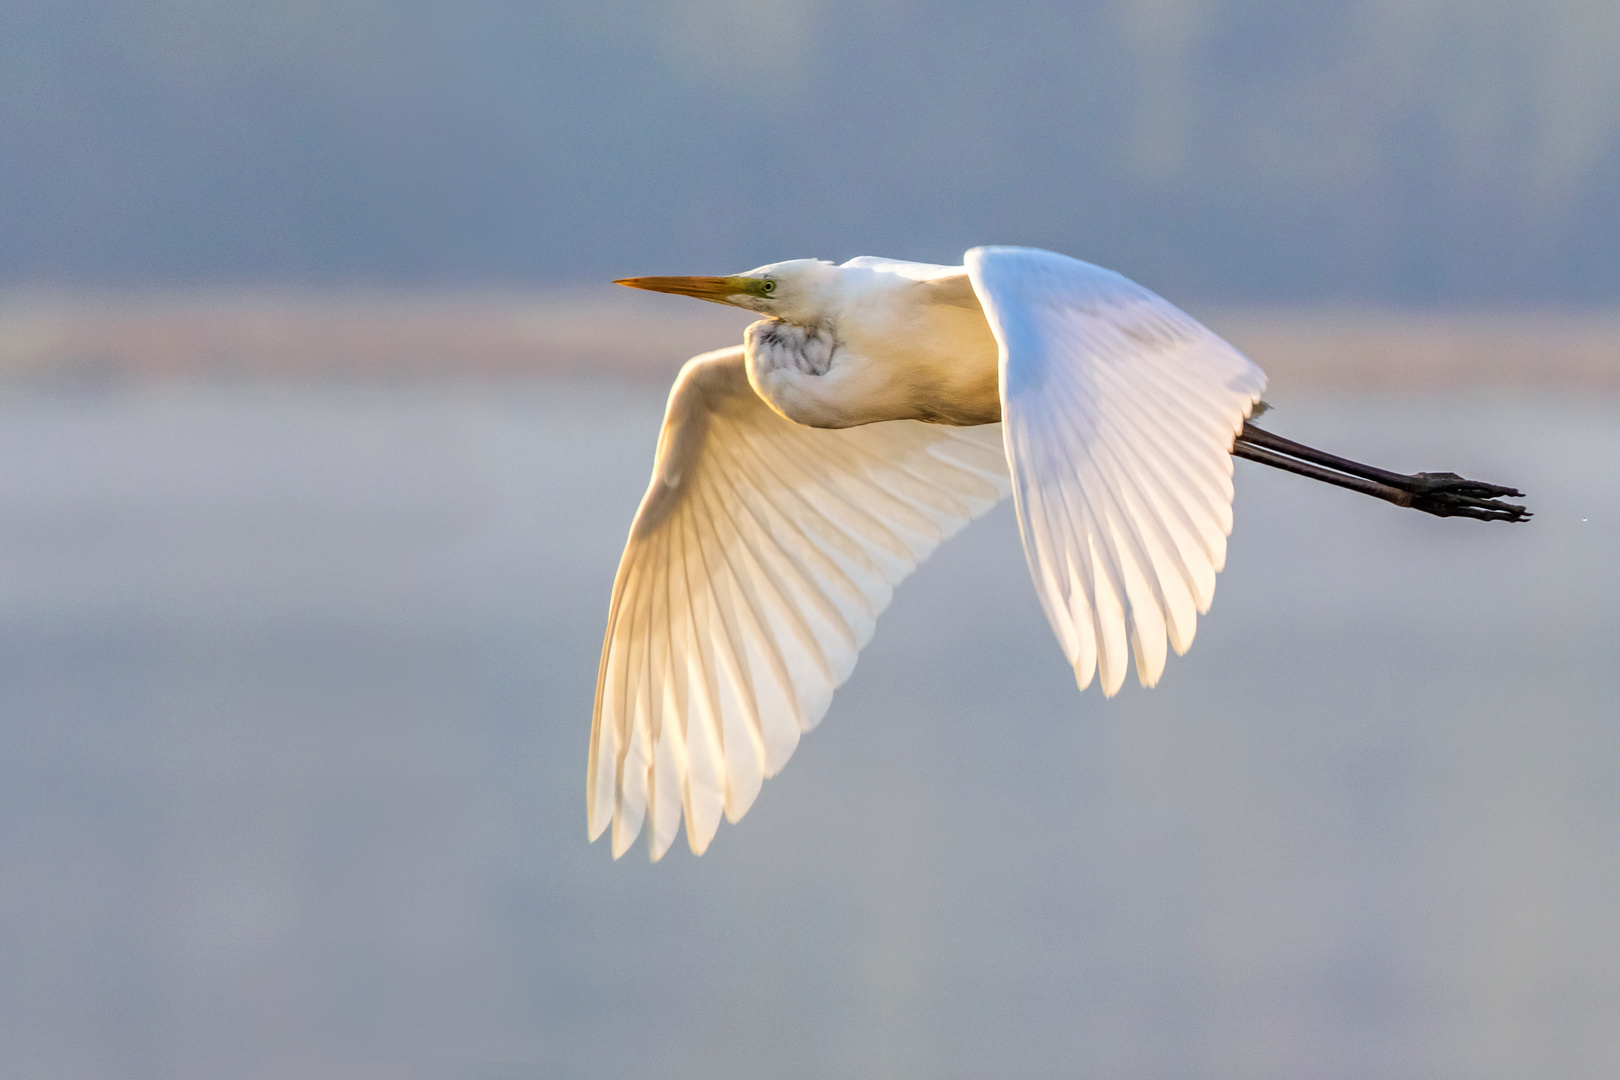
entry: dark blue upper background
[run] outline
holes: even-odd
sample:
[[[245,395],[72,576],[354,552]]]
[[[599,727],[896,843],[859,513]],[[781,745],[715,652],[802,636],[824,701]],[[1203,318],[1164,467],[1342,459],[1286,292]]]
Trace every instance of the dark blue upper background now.
[[[1164,291],[1228,300],[1611,304],[1620,298],[1620,10],[1611,0],[1411,0],[1398,6],[1362,0],[974,4],[957,0],[610,0],[601,3],[150,0],[0,0],[0,284],[169,282],[568,283],[634,273],[727,272],[786,257],[876,254],[951,262],[976,242],[1041,244],[1114,266]]]

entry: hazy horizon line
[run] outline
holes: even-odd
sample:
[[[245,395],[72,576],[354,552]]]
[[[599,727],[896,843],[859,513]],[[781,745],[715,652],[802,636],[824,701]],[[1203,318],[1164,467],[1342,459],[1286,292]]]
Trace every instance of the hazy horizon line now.
[[[99,380],[266,376],[540,378],[566,375],[667,380],[689,356],[739,341],[751,313],[600,286],[556,288],[256,287],[219,284],[201,288],[135,287],[0,289],[0,382],[89,377]],[[1530,307],[1511,309],[1420,308],[1369,304],[1232,304],[1181,300],[1185,307],[1267,368],[1276,385],[1336,389],[1402,389],[1512,386],[1620,392],[1620,308]]]

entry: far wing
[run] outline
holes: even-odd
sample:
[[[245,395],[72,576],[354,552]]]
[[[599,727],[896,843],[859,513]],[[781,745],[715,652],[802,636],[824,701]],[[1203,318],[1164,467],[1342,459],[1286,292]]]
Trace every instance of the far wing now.
[[[846,679],[896,585],[945,539],[996,503],[1009,490],[999,425],[959,429],[903,420],[833,431],[800,426],[773,412],[749,385],[740,347],[696,357],[684,367],[671,393],[651,484],[636,516],[615,582],[599,675],[588,769],[588,829],[593,840],[612,822],[614,856],[622,854],[648,818],[652,858],[659,859],[673,840],[684,814],[691,849],[705,851],[723,813],[735,822],[827,709],[834,689]]]
[[[1192,644],[1197,616],[1208,610],[1232,525],[1232,442],[1267,382],[1258,367],[1199,323],[1150,291],[1111,271],[1055,254],[1031,249],[987,247],[972,250],[965,257],[970,277],[999,344],[1003,427],[1023,545],[1040,600],[1083,689],[1099,671],[1104,694],[1112,696],[1122,686],[1129,647],[1142,685],[1152,686],[1163,672],[1167,640],[1179,655]]]

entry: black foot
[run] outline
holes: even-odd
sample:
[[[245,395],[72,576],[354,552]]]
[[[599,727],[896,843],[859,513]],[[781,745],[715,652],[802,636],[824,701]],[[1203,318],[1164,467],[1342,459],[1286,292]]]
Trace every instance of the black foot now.
[[[1524,506],[1497,501],[1504,497],[1523,497],[1523,493],[1513,488],[1469,480],[1452,473],[1399,474],[1332,455],[1276,435],[1246,422],[1232,448],[1233,455],[1373,496],[1395,504],[1442,517],[1462,516],[1479,520],[1517,522],[1528,520],[1532,515]]]
[[[1534,516],[1524,506],[1496,501],[1502,497],[1524,497],[1517,489],[1468,480],[1453,473],[1433,473],[1422,472],[1410,475],[1410,486],[1402,484],[1411,494],[1410,507],[1440,517],[1463,516],[1481,520],[1522,521]]]

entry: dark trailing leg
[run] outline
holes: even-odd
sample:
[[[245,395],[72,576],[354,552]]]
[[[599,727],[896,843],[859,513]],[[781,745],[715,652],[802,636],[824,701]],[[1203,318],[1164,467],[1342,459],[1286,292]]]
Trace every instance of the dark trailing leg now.
[[[1469,480],[1452,473],[1431,473],[1399,474],[1349,460],[1285,439],[1246,422],[1231,451],[1233,455],[1376,497],[1392,503],[1442,517],[1461,516],[1490,521],[1522,522],[1533,515],[1523,506],[1498,501],[1504,497],[1523,498],[1523,493],[1513,488]]]

